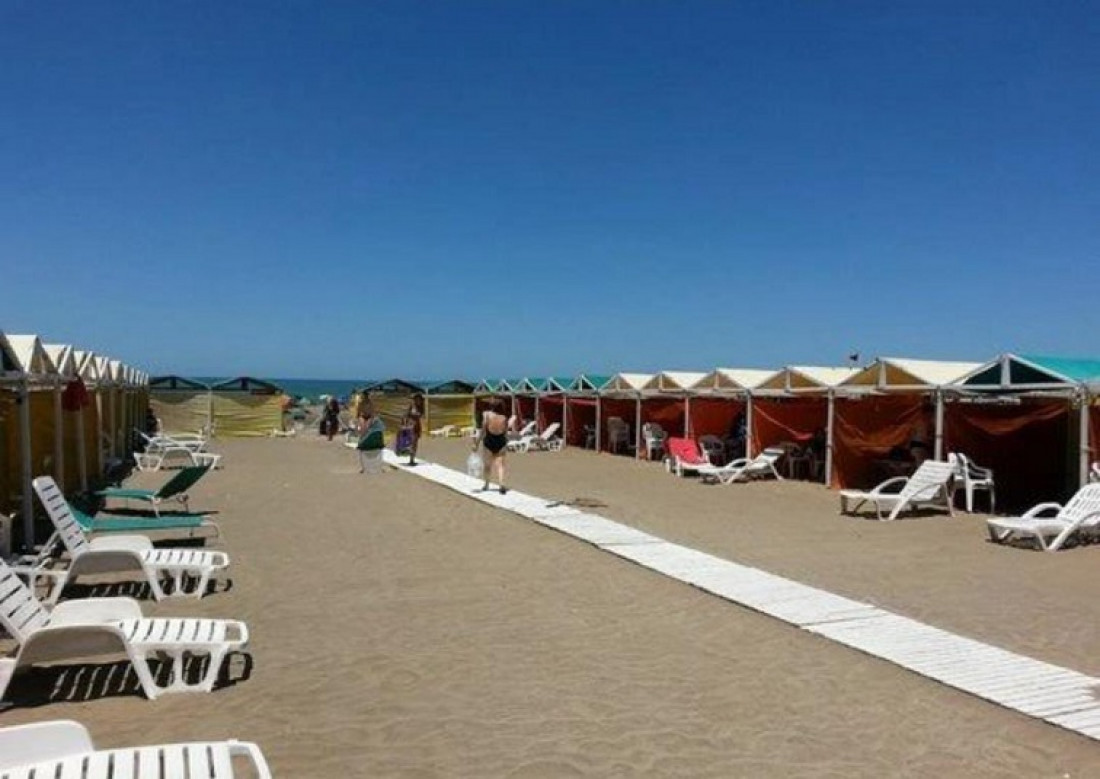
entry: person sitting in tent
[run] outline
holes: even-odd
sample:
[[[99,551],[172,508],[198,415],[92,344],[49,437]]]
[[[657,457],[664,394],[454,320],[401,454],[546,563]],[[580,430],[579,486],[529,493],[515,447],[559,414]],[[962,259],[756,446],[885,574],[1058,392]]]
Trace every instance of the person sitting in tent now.
[[[330,397],[323,408],[320,425],[320,433],[327,436],[327,438],[330,442],[340,429],[340,411],[341,409],[339,401],[336,397]]]

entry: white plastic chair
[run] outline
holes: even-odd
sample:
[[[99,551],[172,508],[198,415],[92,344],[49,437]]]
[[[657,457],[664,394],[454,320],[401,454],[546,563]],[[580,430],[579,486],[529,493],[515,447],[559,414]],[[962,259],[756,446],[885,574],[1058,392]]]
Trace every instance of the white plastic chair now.
[[[1096,530],[1100,523],[1100,484],[1092,483],[1081,487],[1065,506],[1052,502],[1038,504],[1020,517],[992,518],[986,521],[992,541],[1003,542],[1027,538],[1033,539],[1040,550],[1056,551],[1075,535],[1087,530]],[[1039,516],[1053,511],[1054,516]]]
[[[17,670],[40,663],[79,662],[85,658],[108,655],[125,655],[130,661],[143,691],[151,700],[166,692],[212,691],[227,653],[246,647],[249,636],[247,626],[241,621],[198,618],[145,618],[137,601],[131,598],[95,598],[67,601],[48,610],[7,564],[0,560],[0,623],[19,645],[15,657],[0,659],[0,698]],[[186,681],[185,662],[187,655],[209,655],[209,662],[199,682],[191,684]],[[172,661],[172,674],[166,686],[158,684],[149,662],[149,657],[167,656]],[[0,762],[5,753],[0,749]]]
[[[950,453],[947,461],[954,463],[955,468],[952,489],[952,501],[956,492],[960,489],[964,490],[966,511],[970,513],[974,511],[973,506],[974,492],[985,489],[989,494],[990,505],[989,514],[995,513],[995,493],[994,478],[992,469],[981,467],[977,465],[962,453]]]
[[[645,423],[642,427],[643,438],[646,451],[646,459],[652,461],[657,461],[663,458],[665,451],[665,442],[668,437],[667,432],[658,423]]]
[[[124,776],[136,779],[165,779],[188,776],[216,779],[231,779],[236,776],[232,763],[234,758],[247,760],[251,765],[252,773],[262,779],[271,779],[271,772],[261,751],[255,743],[235,741],[201,742],[96,750],[87,729],[76,721],[60,720],[21,725],[0,729],[0,777],[15,779],[62,776],[84,779],[110,779]]]
[[[954,463],[932,460],[925,460],[910,477],[900,476],[886,480],[869,491],[843,489],[840,493],[841,513],[853,513],[866,503],[873,503],[879,520],[894,520],[906,508],[914,509],[928,507],[946,508],[950,516],[954,514],[949,485],[954,473]],[[888,515],[882,514],[887,507],[891,509]]]
[[[229,567],[229,557],[224,552],[189,548],[154,548],[149,538],[139,535],[120,535],[97,537],[89,541],[52,477],[44,476],[33,480],[32,485],[56,529],[56,537],[64,546],[69,555],[68,568],[48,571],[57,580],[50,599],[54,603],[66,585],[84,574],[125,573],[141,572],[156,599],[187,596],[201,598],[206,592],[209,581],[215,573]],[[195,579],[190,590],[186,588],[187,579]],[[165,581],[172,581],[170,591],[164,588]]]
[[[1091,463],[1089,474],[1089,481],[1093,483],[1100,483],[1100,461]]]
[[[546,451],[559,451],[563,446],[563,441],[557,434],[561,424],[556,422],[549,425],[540,435],[528,435],[521,439],[508,442],[507,447],[509,451],[526,452],[541,450]]]

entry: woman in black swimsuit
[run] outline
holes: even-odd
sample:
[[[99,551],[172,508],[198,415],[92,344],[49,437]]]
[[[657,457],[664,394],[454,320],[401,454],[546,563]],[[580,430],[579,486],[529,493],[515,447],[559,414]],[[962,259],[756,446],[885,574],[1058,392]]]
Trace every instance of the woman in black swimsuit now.
[[[489,455],[489,461],[484,471],[485,479],[482,490],[489,490],[493,468],[497,470],[497,481],[501,494],[505,494],[507,490],[504,483],[504,461],[507,448],[507,420],[503,413],[503,401],[497,398],[490,400],[488,409],[483,414],[482,425],[479,435],[474,444],[473,450],[477,451],[479,442]]]

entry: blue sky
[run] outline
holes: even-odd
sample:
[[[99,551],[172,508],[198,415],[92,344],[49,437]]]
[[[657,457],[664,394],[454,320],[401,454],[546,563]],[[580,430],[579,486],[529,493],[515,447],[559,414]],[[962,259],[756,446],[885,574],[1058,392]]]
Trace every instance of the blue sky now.
[[[765,2],[111,2],[90,3],[0,2],[0,290],[0,328],[104,352],[155,373],[335,377],[507,375],[841,363],[848,354],[984,360],[1001,352],[1100,355],[1096,273],[1100,268],[1100,15],[1092,2]]]

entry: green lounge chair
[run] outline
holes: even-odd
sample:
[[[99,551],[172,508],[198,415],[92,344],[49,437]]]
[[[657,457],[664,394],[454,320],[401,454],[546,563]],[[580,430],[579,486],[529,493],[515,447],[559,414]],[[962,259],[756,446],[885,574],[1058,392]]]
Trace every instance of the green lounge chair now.
[[[139,533],[144,531],[183,530],[191,531],[188,535],[193,536],[196,529],[213,528],[215,538],[220,537],[220,530],[217,524],[204,515],[194,514],[176,514],[164,516],[138,516],[102,515],[92,516],[85,514],[69,504],[69,510],[80,526],[86,533]]]
[[[210,463],[202,465],[192,466],[183,468],[157,490],[130,488],[108,488],[95,493],[105,498],[120,498],[130,500],[138,500],[150,503],[156,516],[160,516],[159,507],[164,501],[174,499],[183,504],[185,511],[189,511],[187,490],[202,478],[212,468]]]

